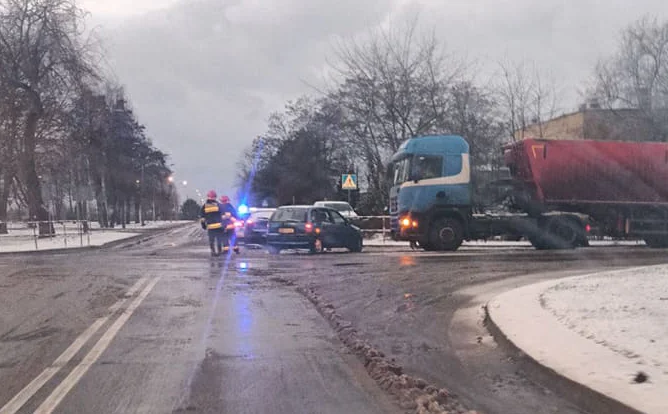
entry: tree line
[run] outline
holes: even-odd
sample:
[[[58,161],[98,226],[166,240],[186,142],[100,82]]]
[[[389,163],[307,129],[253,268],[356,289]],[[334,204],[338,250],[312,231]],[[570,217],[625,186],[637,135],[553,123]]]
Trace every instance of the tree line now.
[[[138,221],[144,212],[165,217],[173,211],[175,193],[168,180],[171,174],[166,154],[155,147],[134,114],[121,87],[107,79],[99,67],[103,57],[94,35],[85,30],[86,12],[72,0],[0,0],[0,223],[6,222],[13,210],[13,217],[37,221],[55,219],[97,219],[103,227],[123,226],[132,218]],[[48,231],[49,225],[40,227],[40,231]]]
[[[367,191],[359,196],[357,208],[366,214],[381,214],[387,202],[390,176],[387,167],[390,157],[406,139],[425,134],[458,134],[468,139],[476,168],[473,173],[481,177],[502,167],[501,144],[522,137],[521,132],[531,125],[542,125],[563,110],[556,82],[529,62],[496,62],[497,73],[489,82],[479,82],[475,65],[449,52],[434,35],[419,35],[417,20],[400,29],[379,30],[363,41],[352,40],[344,42],[334,50],[334,59],[328,70],[332,75],[330,86],[286,103],[284,109],[269,116],[267,131],[252,142],[239,161],[238,187],[241,199],[247,199],[249,203],[277,205],[312,202],[319,199],[345,199],[340,187],[341,173],[358,173]],[[610,109],[636,108],[635,114],[654,126],[653,139],[666,142],[668,92],[668,23],[646,17],[624,29],[617,53],[598,62],[584,97]]]

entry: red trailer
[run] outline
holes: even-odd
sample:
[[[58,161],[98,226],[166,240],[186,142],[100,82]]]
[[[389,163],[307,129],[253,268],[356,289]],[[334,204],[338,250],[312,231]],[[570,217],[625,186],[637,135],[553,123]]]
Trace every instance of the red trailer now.
[[[648,244],[658,247],[668,246],[668,143],[577,140],[547,140],[527,139],[504,147],[505,161],[516,184],[518,206],[536,217],[554,211],[582,213],[589,216],[598,223],[606,234],[617,236],[633,236],[643,238]]]
[[[394,182],[390,192],[390,212],[393,216],[392,225],[394,239],[411,241],[428,250],[456,250],[464,240],[488,239],[499,236],[529,239],[537,249],[565,249],[588,245],[589,231],[593,229],[600,234],[618,237],[642,239],[651,247],[668,247],[668,143],[576,140],[548,140],[528,139],[505,146],[503,151],[509,174],[504,177],[493,177],[501,171],[485,170],[486,165],[476,166],[469,156],[469,145],[463,137],[439,135],[414,138],[405,142],[393,157]],[[441,173],[425,175],[424,169],[440,165]]]

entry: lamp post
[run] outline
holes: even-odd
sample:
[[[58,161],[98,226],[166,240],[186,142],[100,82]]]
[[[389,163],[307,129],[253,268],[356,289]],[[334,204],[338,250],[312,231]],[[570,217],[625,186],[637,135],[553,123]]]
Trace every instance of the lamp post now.
[[[171,195],[174,196],[173,212],[170,216],[170,220],[171,222],[174,218],[176,214],[177,204],[176,196],[176,192],[174,188],[174,177],[175,176],[171,175],[167,178],[167,180],[170,185],[171,191]]]
[[[176,187],[175,183],[176,181],[173,175],[167,178],[168,181],[172,187],[172,189],[174,193],[174,216],[178,216],[178,203],[177,199],[178,195],[176,191]],[[187,187],[188,183],[188,181],[183,179],[180,183],[185,187]]]

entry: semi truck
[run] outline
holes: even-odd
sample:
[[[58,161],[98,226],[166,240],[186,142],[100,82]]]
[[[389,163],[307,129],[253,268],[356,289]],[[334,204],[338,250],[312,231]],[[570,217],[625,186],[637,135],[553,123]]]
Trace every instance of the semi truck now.
[[[469,145],[463,137],[454,135],[433,135],[412,138],[404,142],[391,158],[389,206],[392,239],[409,241],[426,250],[457,250],[464,240],[477,240],[506,235],[527,238],[536,249],[570,249],[588,245],[588,235],[593,226],[600,234],[620,238],[643,239],[649,247],[668,248],[668,143],[577,140],[553,140],[527,139],[502,146],[506,175],[484,185],[476,181],[474,172],[483,170],[470,158]]]

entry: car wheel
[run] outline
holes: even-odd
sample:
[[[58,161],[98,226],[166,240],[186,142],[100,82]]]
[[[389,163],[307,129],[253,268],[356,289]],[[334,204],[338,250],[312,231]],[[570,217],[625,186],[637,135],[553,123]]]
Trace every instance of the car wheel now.
[[[354,244],[350,247],[349,248],[350,252],[358,253],[362,252],[363,248],[363,240],[361,236],[353,243]]]
[[[322,253],[323,251],[323,247],[322,242],[320,239],[316,239],[311,245],[309,251],[310,254]]]

